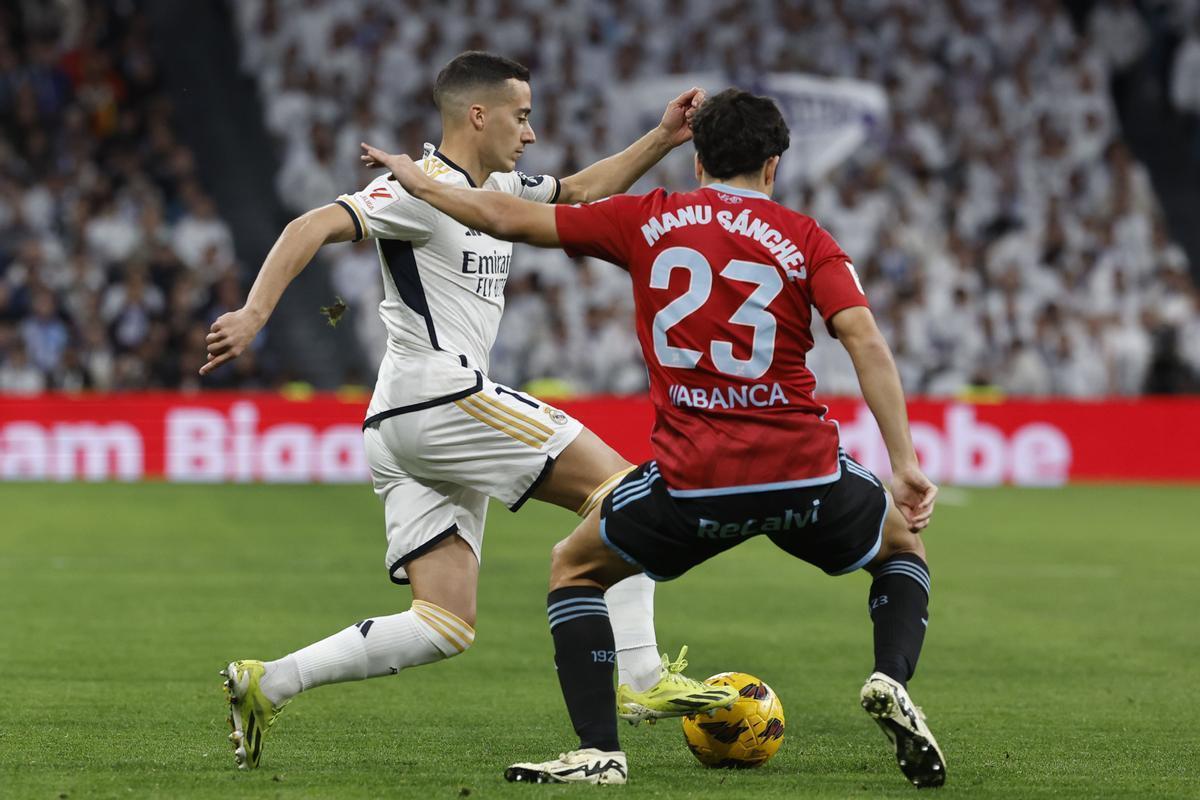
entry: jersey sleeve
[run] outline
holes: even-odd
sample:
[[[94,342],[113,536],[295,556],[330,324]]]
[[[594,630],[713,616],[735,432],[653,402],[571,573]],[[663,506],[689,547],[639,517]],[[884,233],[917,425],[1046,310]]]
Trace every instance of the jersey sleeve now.
[[[830,320],[839,312],[852,307],[869,307],[863,287],[853,264],[830,234],[817,227],[813,237],[814,246],[810,246],[811,256],[808,265],[808,282],[812,302],[822,317],[831,336],[837,338]]]
[[[590,256],[605,260],[627,269],[630,257],[630,245],[628,229],[638,218],[637,212],[641,198],[629,195],[617,195],[591,203],[557,206],[555,210],[558,237],[563,248],[569,256]]]
[[[436,226],[438,212],[431,206],[407,193],[399,183],[382,174],[357,193],[340,195],[335,202],[350,214],[355,226],[355,242],[364,238],[424,241],[431,236]]]
[[[493,189],[507,193],[532,202],[552,204],[556,203],[561,193],[561,185],[558,178],[548,175],[528,175],[519,171],[500,174],[493,174],[483,188]]]

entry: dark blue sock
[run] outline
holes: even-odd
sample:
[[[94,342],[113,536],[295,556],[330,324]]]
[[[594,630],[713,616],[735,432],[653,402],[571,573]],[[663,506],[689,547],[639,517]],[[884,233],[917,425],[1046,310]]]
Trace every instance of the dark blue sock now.
[[[874,579],[870,587],[869,602],[870,614],[874,624],[874,641],[875,669],[905,685],[914,673],[923,643],[928,619],[928,606],[930,579],[928,567],[920,557],[910,553],[895,555],[873,570]]]
[[[603,751],[619,750],[613,672],[615,661],[615,644],[603,591],[586,587],[568,587],[550,592],[547,599],[549,623],[555,647],[555,660],[560,684],[567,708],[582,748],[596,748]]]

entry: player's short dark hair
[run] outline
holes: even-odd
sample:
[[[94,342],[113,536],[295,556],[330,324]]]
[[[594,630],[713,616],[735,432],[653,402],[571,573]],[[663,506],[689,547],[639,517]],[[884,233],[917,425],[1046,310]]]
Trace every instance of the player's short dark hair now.
[[[757,96],[736,88],[729,88],[706,100],[692,119],[693,142],[701,164],[707,174],[716,179],[724,179],[757,172],[768,158],[781,155],[790,144],[789,129],[776,103],[769,97]]]
[[[529,69],[514,60],[482,51],[466,51],[455,57],[438,73],[434,86],[434,99],[438,108],[442,109],[447,96],[460,93],[465,90],[484,87],[495,87],[503,84],[511,78],[528,83],[530,76]]]

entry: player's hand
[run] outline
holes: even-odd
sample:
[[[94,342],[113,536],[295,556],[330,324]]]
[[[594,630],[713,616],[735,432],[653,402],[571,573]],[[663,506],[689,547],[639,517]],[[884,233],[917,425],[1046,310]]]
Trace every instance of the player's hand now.
[[[391,154],[365,143],[359,143],[364,152],[360,157],[365,166],[369,168],[384,168],[390,170],[393,178],[399,182],[408,192],[413,193],[421,183],[427,179],[423,171],[409,156],[402,154]]]
[[[199,373],[205,375],[239,356],[253,340],[262,327],[264,320],[244,308],[224,314],[214,321],[206,338],[207,346],[207,363],[200,368]]]
[[[893,500],[908,524],[910,533],[918,533],[928,525],[931,518],[938,489],[923,473],[918,466],[914,465],[910,467],[895,471],[891,480]]]
[[[659,127],[666,135],[669,143],[673,148],[692,139],[691,121],[694,115],[704,101],[706,96],[703,88],[693,87],[669,102]]]

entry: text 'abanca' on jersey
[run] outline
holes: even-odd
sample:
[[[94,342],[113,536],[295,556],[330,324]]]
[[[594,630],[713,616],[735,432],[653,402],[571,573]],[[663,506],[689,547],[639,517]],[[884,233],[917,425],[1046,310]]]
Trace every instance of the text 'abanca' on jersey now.
[[[783,389],[779,382],[768,384],[760,383],[737,386],[690,387],[676,384],[669,387],[668,394],[673,405],[699,408],[720,409],[756,407],[760,408],[790,404]]]

